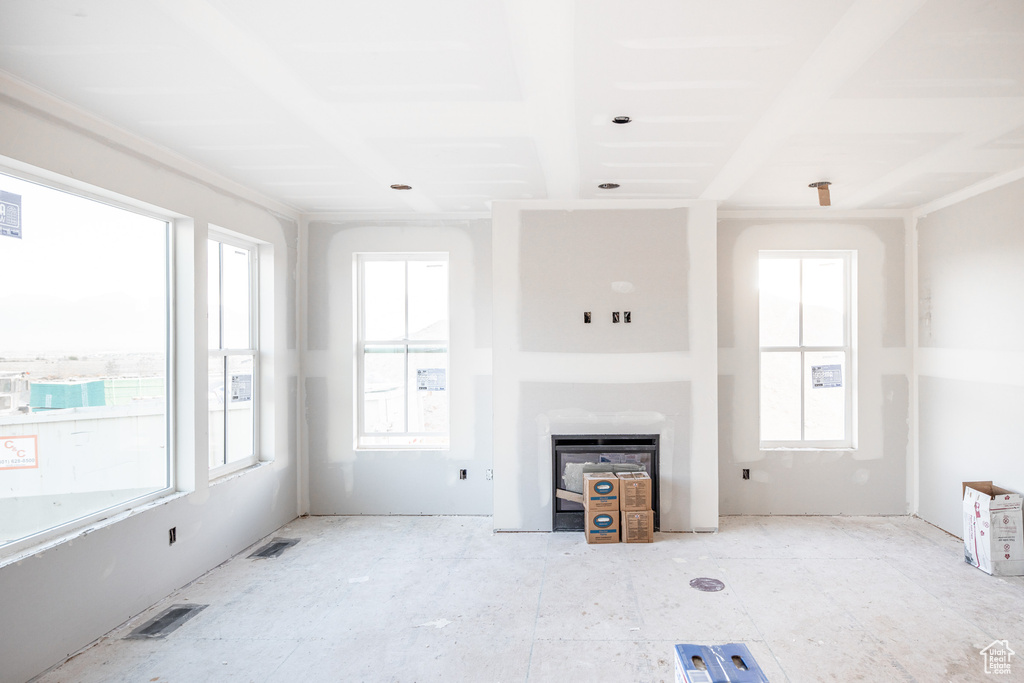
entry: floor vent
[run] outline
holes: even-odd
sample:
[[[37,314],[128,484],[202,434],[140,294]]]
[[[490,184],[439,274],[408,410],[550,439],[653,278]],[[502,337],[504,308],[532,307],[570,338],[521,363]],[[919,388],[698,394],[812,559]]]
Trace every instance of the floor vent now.
[[[247,557],[254,559],[260,559],[275,558],[281,555],[284,551],[298,543],[300,539],[294,539],[276,538],[257,550]]]
[[[173,605],[130,633],[125,639],[139,639],[162,638],[174,631],[191,618],[207,607],[207,605],[183,604]]]

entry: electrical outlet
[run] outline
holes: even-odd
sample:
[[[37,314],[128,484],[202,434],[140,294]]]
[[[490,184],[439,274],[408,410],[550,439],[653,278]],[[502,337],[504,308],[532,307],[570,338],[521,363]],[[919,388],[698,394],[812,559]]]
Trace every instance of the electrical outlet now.
[[[590,324],[592,320],[591,312],[587,311],[585,312],[584,313],[584,323],[586,324]]]
[[[742,471],[742,476],[743,480],[749,480],[750,478],[750,470],[745,468]]]
[[[459,473],[459,477],[461,481],[467,479],[467,470],[465,469],[460,469]]]
[[[176,527],[169,528],[169,544],[171,545],[176,542]]]
[[[623,322],[627,324],[632,322],[631,321],[631,313],[630,311],[627,311],[623,312]]]
[[[620,313],[616,311],[612,313],[612,323],[619,323],[620,321]]]
[[[486,469],[485,472],[485,480],[489,481],[493,480],[493,470],[491,469]]]

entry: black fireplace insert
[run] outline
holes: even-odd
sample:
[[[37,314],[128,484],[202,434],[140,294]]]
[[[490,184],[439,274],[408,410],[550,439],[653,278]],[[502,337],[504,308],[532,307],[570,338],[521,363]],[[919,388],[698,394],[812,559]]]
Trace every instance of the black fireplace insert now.
[[[564,478],[566,465],[586,463],[603,464],[637,465],[652,478],[652,506],[654,514],[654,531],[660,530],[658,458],[659,452],[659,435],[633,435],[617,434],[613,435],[552,435],[553,499],[553,531],[582,531],[584,527],[583,504],[554,496],[554,489],[562,489],[566,486]]]

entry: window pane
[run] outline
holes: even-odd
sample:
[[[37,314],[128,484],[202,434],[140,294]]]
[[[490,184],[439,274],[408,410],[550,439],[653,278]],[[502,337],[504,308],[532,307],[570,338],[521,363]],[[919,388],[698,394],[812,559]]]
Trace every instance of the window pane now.
[[[5,192],[5,217],[20,201],[21,215],[20,236],[0,235],[0,276],[5,286],[0,294],[0,372],[6,390],[0,405],[0,546],[162,490],[170,484],[166,436],[167,290],[167,223],[47,187],[0,175],[0,191]]]
[[[805,440],[845,440],[845,410],[846,392],[843,384],[847,381],[845,352],[806,352],[805,357],[804,382],[805,394]]]
[[[760,432],[762,441],[778,441],[799,440],[801,436],[801,369],[800,352],[761,352]]]
[[[409,339],[440,340],[448,338],[448,262],[409,261],[408,266],[409,290]]]
[[[251,313],[250,298],[250,251],[230,245],[224,244],[222,248],[223,274],[222,302],[223,306],[223,349],[251,349],[250,334],[250,317]]]
[[[411,347],[409,351],[409,421],[408,432],[448,432],[447,347],[432,346],[430,347]]]
[[[224,464],[224,416],[225,394],[225,358],[211,356],[208,365],[208,400],[209,422],[208,426],[209,442],[209,464],[211,468]]]
[[[405,261],[366,261],[364,265],[364,305],[365,339],[373,341],[386,340],[399,340],[405,338]]]
[[[844,346],[844,311],[845,307],[844,262],[840,259],[804,259],[803,264],[803,295],[804,299],[803,320],[803,346]]]
[[[248,355],[227,356],[227,368],[228,390],[226,394],[227,404],[227,416],[226,425],[227,433],[226,446],[228,463],[251,456],[254,452],[254,394],[253,357]]]
[[[796,259],[761,258],[759,262],[759,284],[760,346],[799,346],[800,261]]]
[[[376,345],[366,347],[364,354],[364,432],[371,433],[405,432],[404,394],[406,353],[403,345]]]
[[[208,335],[208,349],[216,349],[221,348],[220,343],[220,248],[220,243],[208,239],[208,275],[207,284],[208,302],[207,313]]]

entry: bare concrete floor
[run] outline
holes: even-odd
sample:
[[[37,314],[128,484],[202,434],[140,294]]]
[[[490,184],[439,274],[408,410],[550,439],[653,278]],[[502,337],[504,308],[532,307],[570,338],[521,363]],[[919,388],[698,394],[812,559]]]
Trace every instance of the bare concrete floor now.
[[[277,559],[253,560],[244,552],[110,633],[89,649],[37,679],[46,683],[227,681],[301,683],[349,681],[558,681],[673,681],[673,644],[745,642],[770,681],[1024,681],[1024,577],[993,578],[963,563],[960,541],[914,518],[784,517],[725,517],[718,534],[658,534],[653,545],[586,546],[582,534],[493,534],[489,517],[321,517],[295,520],[274,535],[302,540]],[[175,603],[208,604],[206,609],[162,640],[123,640],[124,636],[162,610]],[[997,639],[1021,653],[1010,675],[987,676],[981,650]],[[726,588],[716,593],[698,592],[688,583],[699,576],[720,579]]]

